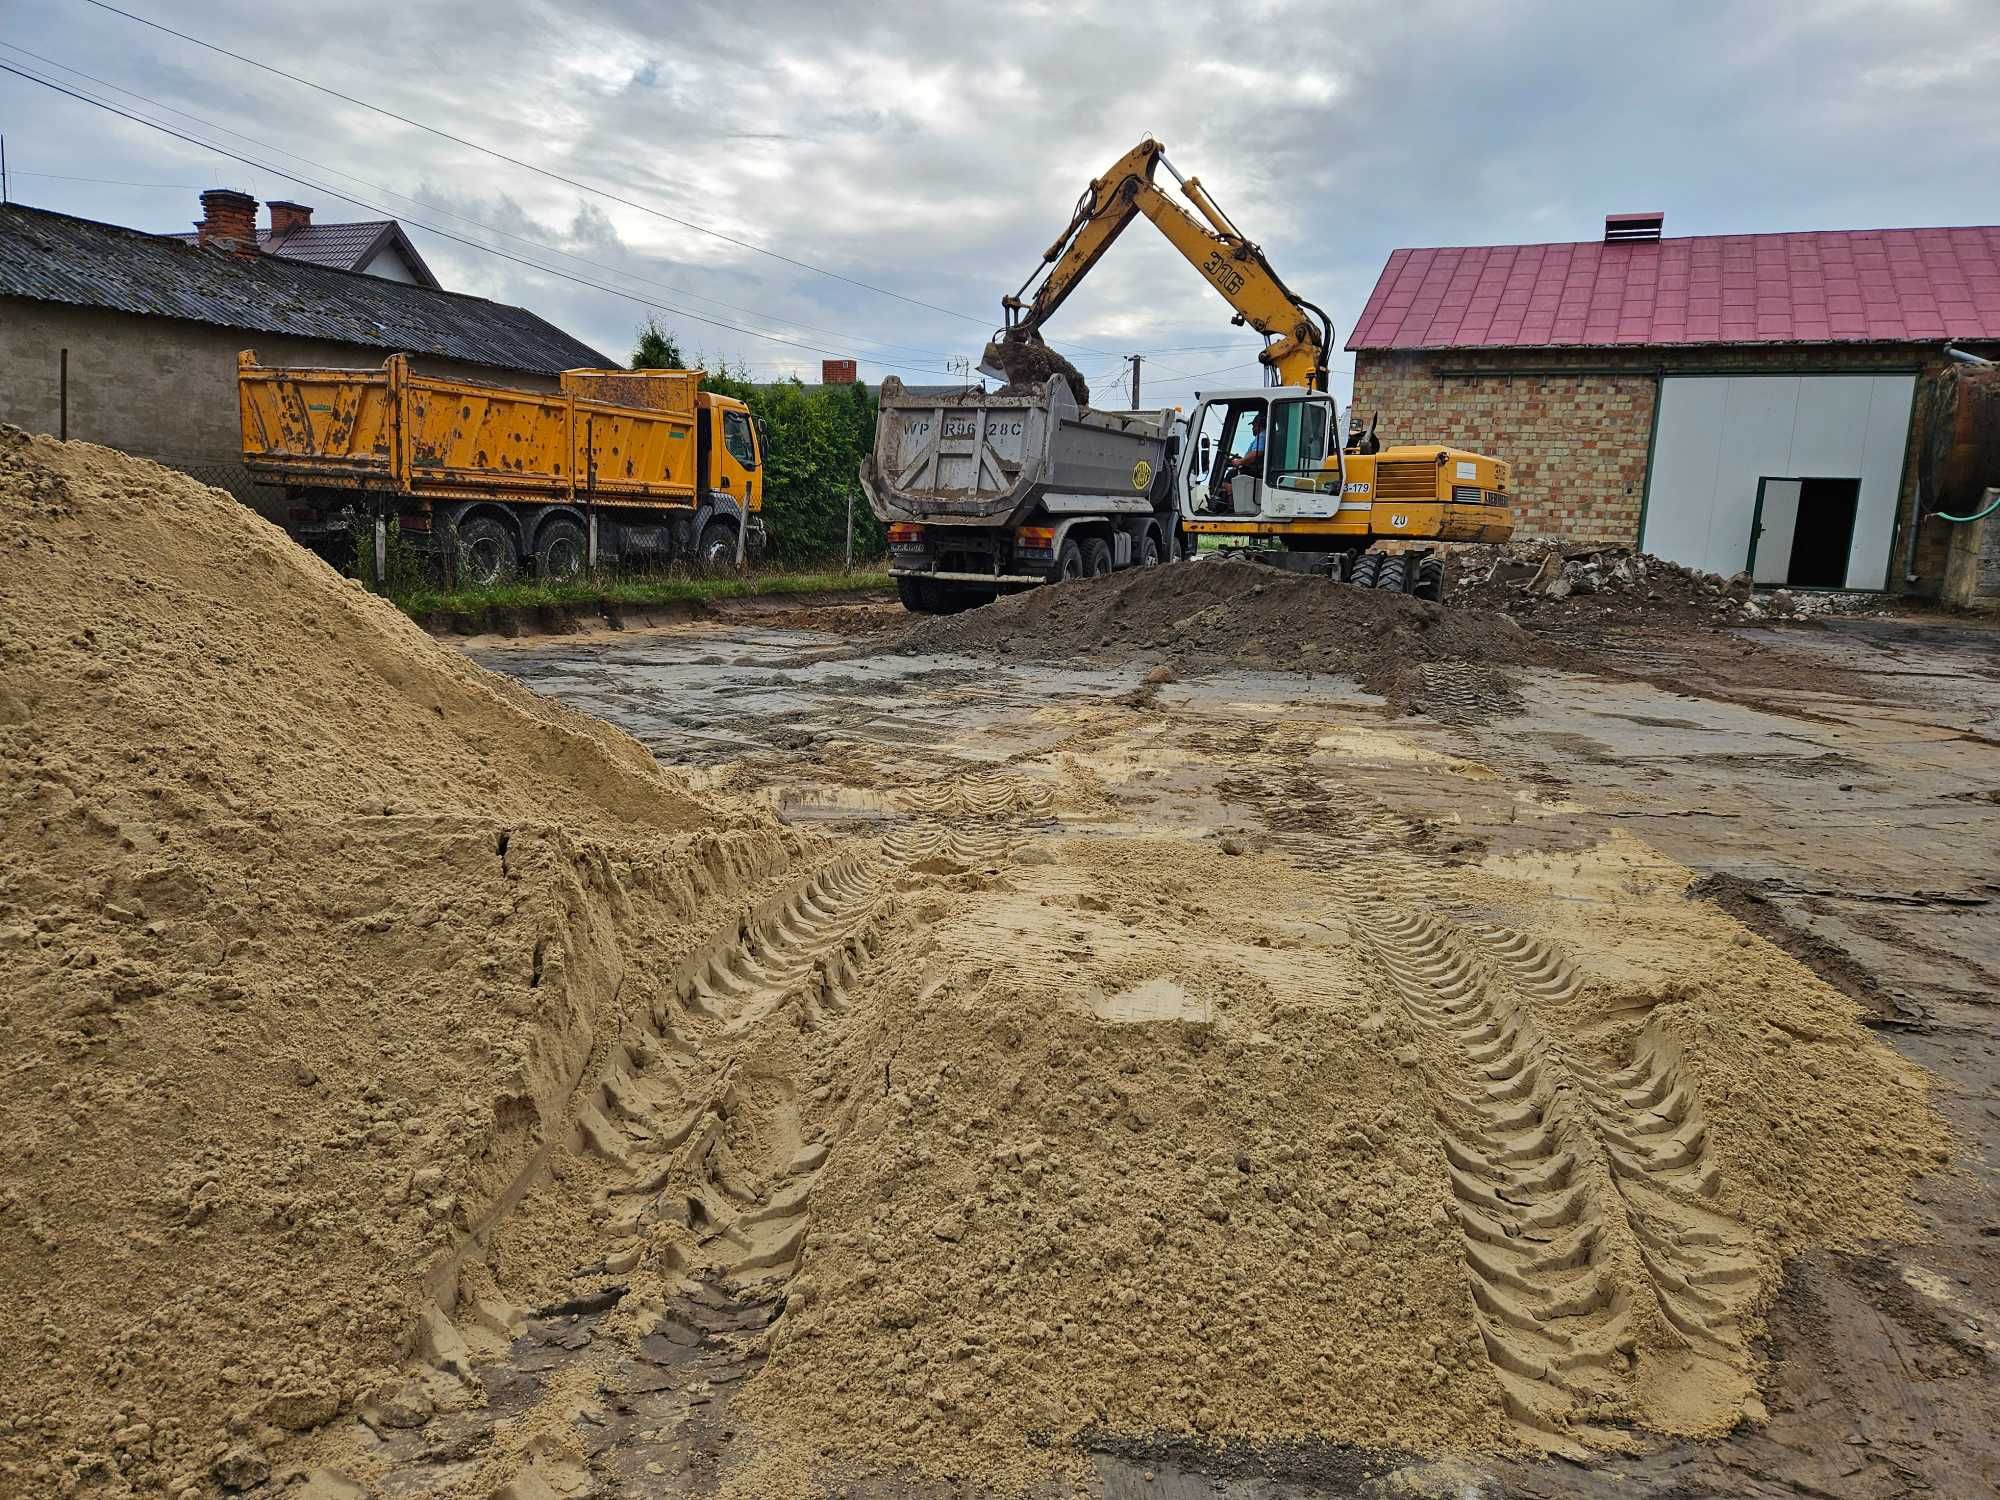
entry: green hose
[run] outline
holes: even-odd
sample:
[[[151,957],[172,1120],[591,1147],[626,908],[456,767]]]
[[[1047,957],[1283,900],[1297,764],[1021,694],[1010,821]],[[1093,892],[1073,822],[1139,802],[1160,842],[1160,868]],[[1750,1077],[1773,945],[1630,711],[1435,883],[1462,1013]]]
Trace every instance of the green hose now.
[[[1993,490],[1995,498],[1985,508],[1971,515],[1962,516],[1939,512],[1932,512],[1933,517],[1956,523],[1968,523],[1978,521],[2000,509],[2000,490]]]

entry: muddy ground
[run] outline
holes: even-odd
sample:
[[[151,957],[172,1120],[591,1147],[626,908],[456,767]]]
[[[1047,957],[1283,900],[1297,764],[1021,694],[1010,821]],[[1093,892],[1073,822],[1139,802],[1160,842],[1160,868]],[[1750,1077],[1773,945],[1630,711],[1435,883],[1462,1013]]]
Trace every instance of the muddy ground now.
[[[1105,1496],[1818,1496],[1849,1500],[1992,1494],[2000,1470],[2000,1182],[1991,1163],[2000,1134],[2000,923],[2000,633],[1969,622],[1869,617],[1774,630],[1608,630],[1579,666],[1512,668],[1501,691],[1480,671],[1445,662],[1426,667],[1421,698],[1392,706],[1341,677],[1239,669],[1146,682],[1146,659],[1103,670],[983,654],[854,649],[856,638],[892,640],[901,618],[876,603],[743,607],[657,630],[468,645],[475,660],[619,725],[703,783],[768,793],[791,820],[936,840],[936,828],[897,831],[913,786],[1051,786],[1060,793],[965,807],[943,853],[978,880],[987,840],[1014,849],[1043,837],[1121,839],[1165,832],[1324,875],[1329,911],[1366,905],[1378,881],[1452,906],[1482,871],[1536,872],[1577,931],[1612,915],[1601,851],[1621,850],[1617,880],[1722,910],[1854,999],[1883,1039],[1935,1078],[1933,1101],[1960,1138],[1955,1159],[1914,1191],[1915,1236],[1795,1258],[1762,1326],[1758,1398],[1731,1436],[1711,1444],[1630,1435],[1631,1452],[1545,1460],[1502,1457],[1427,1459],[1359,1449],[1196,1445],[1107,1432],[1085,1444]],[[480,1371],[488,1404],[364,1436],[390,1494],[440,1489],[508,1425],[564,1391],[587,1459],[564,1470],[557,1492],[609,1496],[713,1492],[757,1452],[761,1434],[730,1410],[730,1395],[755,1365],[720,1337],[756,1307],[669,1307],[657,1334],[630,1348],[593,1339],[602,1307],[549,1308]],[[983,1494],[971,1487],[865,1481],[843,1494]]]

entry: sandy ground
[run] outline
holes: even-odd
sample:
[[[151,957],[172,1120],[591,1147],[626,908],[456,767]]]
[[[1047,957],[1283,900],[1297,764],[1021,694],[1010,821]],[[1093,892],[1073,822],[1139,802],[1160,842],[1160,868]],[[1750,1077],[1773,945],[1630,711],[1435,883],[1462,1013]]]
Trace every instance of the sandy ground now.
[[[853,650],[860,605],[821,622],[796,606],[629,635],[473,646],[475,660],[626,729],[700,788],[763,800],[829,850],[660,977],[660,1000],[577,1112],[577,1149],[496,1226],[457,1301],[464,1374],[412,1405],[325,1430],[288,1471],[313,1493],[564,1495],[1033,1492],[1120,1495],[1966,1495],[1992,1492],[2000,1460],[1994,991],[2000,673],[1988,631],[1872,618],[1805,630],[1609,638],[1616,674],[1529,669],[1495,694],[1437,669],[1428,712],[1398,713],[1341,679],[1243,671],[1145,684],[1143,663],[1108,671]]]

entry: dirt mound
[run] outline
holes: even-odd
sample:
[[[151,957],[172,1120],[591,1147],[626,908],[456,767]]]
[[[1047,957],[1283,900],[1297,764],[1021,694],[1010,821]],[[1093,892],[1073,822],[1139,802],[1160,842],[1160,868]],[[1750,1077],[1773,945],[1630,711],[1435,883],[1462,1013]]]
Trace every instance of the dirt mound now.
[[[0,1397],[0,1493],[202,1493],[255,1481],[280,1434],[325,1423],[397,1380],[434,1297],[447,1296],[470,1234],[563,1125],[570,1087],[603,1037],[648,990],[648,954],[667,952],[717,895],[783,858],[786,838],[748,810],[719,816],[626,736],[471,666],[216,489],[106,449],[0,433],[0,754],[7,790],[0,804],[0,1048],[7,1056],[0,1245],[0,1358],[16,1374]]]
[[[995,394],[1006,395],[1034,394],[1053,375],[1063,375],[1080,407],[1090,405],[1090,387],[1074,365],[1048,345],[1037,334],[1024,338],[1003,338],[988,342],[982,356],[982,363],[1005,372],[1006,384]]]
[[[1161,661],[1183,676],[1231,668],[1283,669],[1348,676],[1401,709],[1423,709],[1428,699],[1426,669],[1450,663],[1477,668],[1564,664],[1568,656],[1559,646],[1531,637],[1508,617],[1477,608],[1449,607],[1301,575],[1237,558],[1119,572],[1106,578],[1036,588],[960,615],[927,619],[908,629],[896,643],[904,651],[988,651],[1047,661]]]

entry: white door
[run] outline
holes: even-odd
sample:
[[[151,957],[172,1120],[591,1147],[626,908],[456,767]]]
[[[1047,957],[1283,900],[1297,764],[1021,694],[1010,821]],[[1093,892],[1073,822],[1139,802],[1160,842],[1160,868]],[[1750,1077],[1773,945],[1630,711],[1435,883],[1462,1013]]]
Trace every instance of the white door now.
[[[1766,476],[1858,476],[1858,495],[1844,584],[1847,588],[1885,588],[1914,389],[1913,375],[1863,375],[1669,376],[1661,382],[1652,460],[1648,473],[1641,547],[1673,562],[1727,576],[1745,568],[1761,482]],[[1757,573],[1785,567],[1791,550],[1767,532],[1757,545]],[[1789,512],[1792,526],[1798,525],[1796,493]]]
[[[1802,483],[1799,479],[1764,478],[1752,538],[1752,576],[1757,583],[1782,585],[1786,582],[1796,529]]]

